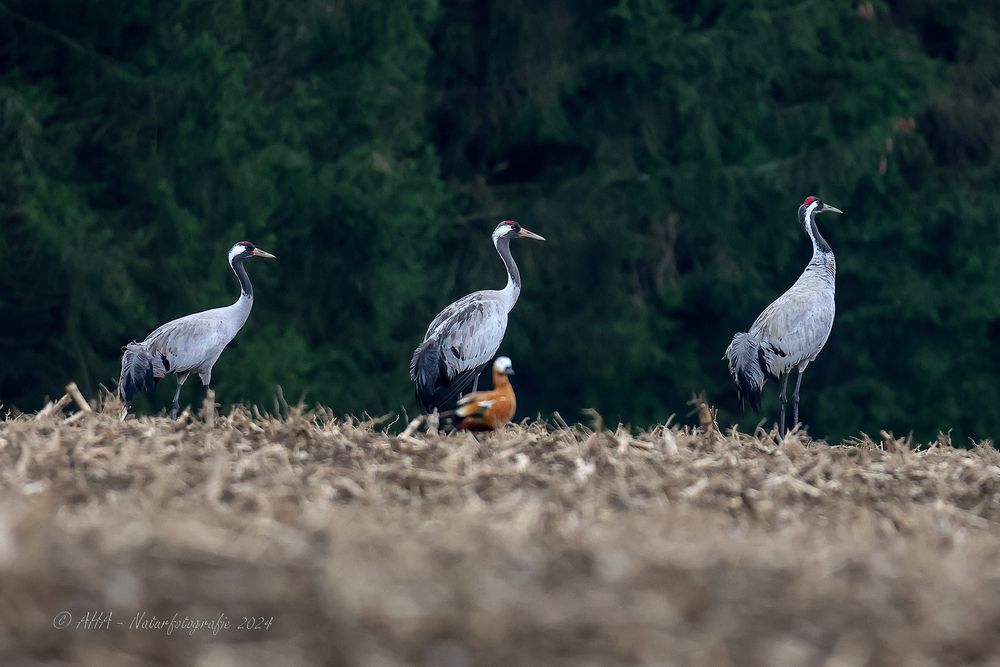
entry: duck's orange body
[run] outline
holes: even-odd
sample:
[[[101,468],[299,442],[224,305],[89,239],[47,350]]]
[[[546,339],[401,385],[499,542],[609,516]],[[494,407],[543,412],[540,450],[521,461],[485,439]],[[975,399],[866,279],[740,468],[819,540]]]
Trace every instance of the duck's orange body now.
[[[516,398],[509,377],[513,372],[509,359],[501,357],[493,365],[493,380],[494,386],[493,390],[474,392],[466,395],[459,399],[456,409],[449,415],[444,413],[443,417],[451,417],[457,429],[480,431],[498,430],[511,421],[516,411]]]

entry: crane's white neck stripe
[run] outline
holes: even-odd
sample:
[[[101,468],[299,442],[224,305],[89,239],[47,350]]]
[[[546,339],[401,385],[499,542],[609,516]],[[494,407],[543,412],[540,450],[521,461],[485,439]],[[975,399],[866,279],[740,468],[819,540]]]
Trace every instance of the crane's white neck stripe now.
[[[803,223],[812,243],[814,247],[814,253],[817,248],[816,243],[816,239],[813,228],[814,226],[813,222],[816,208],[818,207],[819,202],[815,201],[807,207],[803,217]]]
[[[827,254],[832,254],[832,249],[821,235],[816,222],[817,209],[821,203],[817,201],[810,204],[805,211],[803,223],[813,245],[813,255],[814,259]]]
[[[500,239],[504,237],[510,229],[510,227],[504,224],[500,224],[494,231],[492,235],[493,242],[495,246],[496,246]]]

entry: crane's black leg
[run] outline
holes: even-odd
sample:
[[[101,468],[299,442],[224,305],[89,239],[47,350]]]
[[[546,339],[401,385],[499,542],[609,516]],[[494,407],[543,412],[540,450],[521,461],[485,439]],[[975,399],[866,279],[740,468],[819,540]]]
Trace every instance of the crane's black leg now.
[[[779,400],[780,405],[779,437],[783,438],[786,432],[785,423],[786,425],[786,405],[787,401],[786,394],[787,385],[790,373],[790,372],[784,374]]]
[[[210,390],[211,374],[211,368],[207,371],[199,373],[199,378],[201,381],[206,392],[206,400],[208,395],[208,391]]]
[[[182,375],[178,373],[177,378],[177,387],[173,398],[172,407],[170,415],[170,419],[176,419],[179,413],[180,406],[179,403],[179,398],[182,387],[187,378],[188,374],[186,373]]]
[[[793,418],[794,426],[792,427],[799,425],[799,400],[801,380],[805,369],[800,367],[797,374],[797,379],[793,394]]]

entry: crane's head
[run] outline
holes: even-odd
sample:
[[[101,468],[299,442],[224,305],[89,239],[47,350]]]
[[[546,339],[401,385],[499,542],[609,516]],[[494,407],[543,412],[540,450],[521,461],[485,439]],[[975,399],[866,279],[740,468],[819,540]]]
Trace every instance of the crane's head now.
[[[804,225],[808,225],[809,223],[816,214],[826,212],[843,213],[840,209],[824,203],[818,198],[814,196],[807,196],[798,210],[799,219]]]
[[[493,370],[495,374],[508,375],[514,375],[515,373],[513,368],[511,359],[505,356],[501,356],[496,358],[493,364]]]
[[[241,241],[234,245],[229,252],[229,260],[231,265],[253,257],[257,257],[271,259],[275,258],[275,256],[259,249],[254,246],[254,244],[248,241]]]
[[[495,244],[502,239],[524,238],[544,241],[545,238],[522,227],[516,221],[510,220],[505,220],[498,224],[492,236]]]

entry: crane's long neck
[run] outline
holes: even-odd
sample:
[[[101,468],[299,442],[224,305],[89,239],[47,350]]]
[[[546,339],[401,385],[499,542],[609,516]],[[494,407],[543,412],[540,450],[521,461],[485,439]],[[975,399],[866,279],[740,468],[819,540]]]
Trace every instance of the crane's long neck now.
[[[508,280],[506,285],[501,292],[504,296],[507,303],[508,311],[513,307],[517,300],[521,289],[521,281],[519,271],[510,250],[510,240],[506,238],[499,238],[495,243],[496,248],[504,263],[508,274]]]
[[[836,263],[832,249],[820,233],[817,225],[815,212],[810,212],[806,226],[806,230],[810,237],[813,247],[813,255],[806,268],[807,272],[819,272],[831,281],[835,278],[836,270]]]
[[[231,265],[240,283],[241,289],[241,293],[239,298],[233,306],[243,306],[248,313],[253,302],[253,288],[250,280],[242,260],[236,258]]]

